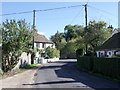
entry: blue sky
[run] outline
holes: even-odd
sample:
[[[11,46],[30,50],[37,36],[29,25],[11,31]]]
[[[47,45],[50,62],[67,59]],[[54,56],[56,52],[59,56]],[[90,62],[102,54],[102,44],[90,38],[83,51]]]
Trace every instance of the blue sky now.
[[[84,7],[82,6],[80,7],[65,9],[51,11],[41,12],[37,12],[36,15],[36,28],[42,33],[49,39],[51,35],[54,35],[57,31],[62,32],[64,31],[64,27],[69,24],[76,25],[74,24],[80,25],[84,25]],[[88,2],[88,21],[93,20],[100,21],[104,21],[116,28],[118,27],[118,2]],[[36,10],[54,8],[67,6],[82,5],[86,3],[84,2],[6,2],[2,3],[2,14],[18,12],[31,11],[35,9]],[[25,14],[13,15],[8,16],[4,16],[2,17],[2,21],[4,21],[7,19],[17,19],[15,20],[25,19],[26,21],[27,22],[32,24],[33,22],[33,13],[29,13]]]

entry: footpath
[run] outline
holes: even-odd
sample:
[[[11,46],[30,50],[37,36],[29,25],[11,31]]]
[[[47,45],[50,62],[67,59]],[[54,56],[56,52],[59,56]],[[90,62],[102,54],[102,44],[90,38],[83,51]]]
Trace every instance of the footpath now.
[[[34,81],[33,79],[35,74],[38,69],[39,68],[32,68],[34,69],[30,69],[23,72],[10,77],[3,79],[0,80],[0,89],[5,88],[32,88],[32,86],[26,86],[22,84],[29,84],[27,83],[31,84],[35,82]]]

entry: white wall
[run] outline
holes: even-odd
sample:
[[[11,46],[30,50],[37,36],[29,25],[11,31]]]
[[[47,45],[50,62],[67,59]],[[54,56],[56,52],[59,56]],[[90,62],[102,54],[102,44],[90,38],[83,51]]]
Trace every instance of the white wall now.
[[[27,64],[31,64],[31,54],[27,54],[26,52],[23,52],[19,58],[19,62],[18,63],[14,68],[15,69],[20,67],[21,66],[25,66]]]
[[[101,57],[105,56],[105,51],[96,51],[97,57]],[[112,57],[114,54],[115,50],[110,50],[112,51],[106,51],[108,57]]]
[[[38,48],[36,43],[34,43],[34,47],[37,48],[41,49],[45,49],[49,46],[52,47],[52,44],[54,49],[55,47],[55,45],[54,44],[46,43],[45,44],[44,42],[45,46],[44,48],[42,47],[43,43],[40,43],[39,44],[40,48],[39,46]]]
[[[108,57],[112,57],[114,55],[114,51],[107,51],[107,53]]]

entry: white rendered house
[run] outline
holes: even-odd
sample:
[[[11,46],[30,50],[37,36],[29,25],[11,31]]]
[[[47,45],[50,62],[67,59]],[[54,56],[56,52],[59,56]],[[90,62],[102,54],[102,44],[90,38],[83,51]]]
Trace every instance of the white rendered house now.
[[[97,57],[111,57],[116,55],[120,55],[120,32],[119,32],[115,34],[106,41],[100,48],[96,51]]]

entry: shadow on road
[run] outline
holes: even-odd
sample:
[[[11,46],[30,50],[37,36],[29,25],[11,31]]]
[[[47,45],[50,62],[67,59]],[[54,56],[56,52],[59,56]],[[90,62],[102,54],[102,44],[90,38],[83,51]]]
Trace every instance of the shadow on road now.
[[[25,85],[33,85],[48,84],[59,84],[64,83],[62,84],[69,83],[80,83],[84,84],[89,87],[92,88],[118,88],[118,87],[120,88],[118,83],[115,83],[111,81],[105,80],[101,78],[96,77],[88,73],[77,70],[75,66],[76,62],[77,61],[68,62],[70,61],[58,61],[60,62],[56,62],[55,61],[56,65],[50,66],[45,66],[39,69],[42,69],[40,70],[45,69],[54,69],[55,72],[58,78],[68,78],[68,80],[66,81],[61,81],[57,80],[59,81],[44,82],[39,83],[27,84],[22,84]],[[58,64],[60,63],[64,63],[66,64],[60,65]],[[69,79],[73,79],[74,80],[69,80]]]
[[[25,85],[33,85],[46,84],[54,84],[67,83],[74,83],[78,81],[53,81],[51,82],[44,82],[40,83],[28,84],[22,84]]]

